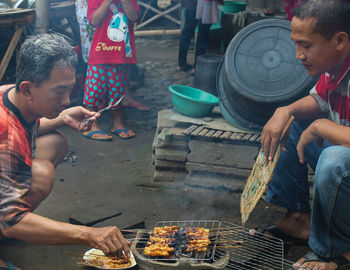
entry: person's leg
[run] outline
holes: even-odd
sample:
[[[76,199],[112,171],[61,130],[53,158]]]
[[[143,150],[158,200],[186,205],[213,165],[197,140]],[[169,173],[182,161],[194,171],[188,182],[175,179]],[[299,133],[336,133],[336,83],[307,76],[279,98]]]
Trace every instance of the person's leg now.
[[[185,23],[183,28],[181,32],[179,43],[178,64],[178,69],[185,68],[185,67],[187,63],[187,55],[190,42],[193,36],[196,25],[197,24],[195,16],[196,16],[196,10],[189,9],[185,9]]]
[[[321,155],[315,171],[314,188],[314,195],[312,207],[311,230],[309,244],[313,251],[322,256],[333,258],[350,251],[350,212],[348,208],[350,204],[350,148],[342,146],[333,146],[324,150]]]
[[[142,103],[138,101],[135,100],[130,94],[130,90],[129,85],[130,87],[131,71],[131,65],[126,65],[127,67],[127,78],[126,83],[124,89],[124,94],[125,96],[122,103],[124,107],[129,107],[137,109],[141,111],[149,111],[150,109]]]
[[[198,22],[198,36],[196,42],[195,57],[194,66],[195,68],[197,57],[206,53],[206,50],[208,45],[209,35],[211,24],[201,24],[203,23],[199,20],[197,20]]]
[[[125,94],[126,88],[128,84],[129,74],[128,65],[124,64],[120,65],[109,65],[108,69],[109,73],[113,80],[108,80],[108,100],[113,100],[113,103],[118,100],[119,100],[121,96]],[[126,129],[122,122],[122,106],[119,104],[116,108],[111,108],[113,121],[112,126],[111,132],[115,134],[124,139],[134,137],[135,135],[132,130]],[[113,83],[110,82],[113,81]]]
[[[106,69],[106,65],[88,65],[86,74],[85,91],[83,101],[83,103],[88,110],[93,111],[97,111],[100,106],[103,105],[104,100],[107,87],[107,78],[108,78]],[[89,136],[89,138],[97,140],[110,140],[113,138],[105,133],[101,131],[98,125],[98,120],[92,122],[90,130],[83,132],[84,136]]]
[[[321,269],[333,270],[338,268],[337,261],[333,259],[341,256],[345,256],[350,266],[350,213],[348,207],[350,204],[350,148],[342,146],[331,146],[324,150],[320,156],[315,172],[314,185],[314,195],[312,207],[310,234],[309,245],[312,251],[314,252],[312,258],[306,258],[310,261],[305,262],[305,258],[300,259],[293,267],[296,269],[300,268]],[[306,257],[312,257],[307,254]],[[319,261],[319,259],[327,261]]]
[[[297,154],[296,147],[302,132],[307,127],[309,123],[303,122],[294,122],[291,126],[286,146],[287,152],[281,151],[279,159],[271,182],[268,187],[268,191],[266,197],[266,201],[288,209],[286,215],[276,223],[284,232],[291,236],[303,239],[307,239],[309,237],[310,229],[310,212],[309,197],[308,174],[308,169],[306,164],[299,163],[299,159]],[[304,151],[306,159],[312,168],[315,168],[318,160],[318,158],[324,148],[330,145],[326,143],[320,148],[316,143],[312,143],[307,145]]]
[[[52,189],[54,182],[54,172],[55,168],[64,158],[68,150],[67,142],[63,134],[57,131],[56,131],[37,137],[36,147],[36,158],[32,162],[32,184],[26,198],[31,205],[33,210],[49,195]]]

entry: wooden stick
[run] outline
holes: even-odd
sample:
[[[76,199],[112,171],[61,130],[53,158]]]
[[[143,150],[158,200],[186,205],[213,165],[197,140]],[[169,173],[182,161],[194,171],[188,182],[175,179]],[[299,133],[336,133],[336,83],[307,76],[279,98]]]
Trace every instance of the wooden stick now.
[[[244,243],[244,240],[217,240],[217,243],[223,243],[227,242],[238,243]]]
[[[122,229],[119,231],[124,232],[130,232],[135,233],[139,232],[148,233],[153,231],[142,229],[125,229],[127,230]]]
[[[237,226],[233,226],[233,227],[217,228],[212,228],[208,230],[213,231],[217,230],[220,231],[220,230],[223,231],[236,229],[240,229],[243,230],[242,227]]]
[[[162,30],[138,30],[134,32],[135,36],[139,37],[140,36],[153,36],[170,35],[179,35],[181,34],[181,30],[179,29],[171,29],[167,30],[166,29]]]
[[[242,246],[240,246],[236,245],[238,246],[235,245],[233,246],[217,246],[217,248],[229,249],[232,248],[238,248]]]
[[[12,38],[4,56],[1,62],[0,67],[0,80],[1,80],[6,70],[11,58],[14,51],[19,41],[21,36],[24,29],[24,25],[19,25],[21,26],[18,26]]]

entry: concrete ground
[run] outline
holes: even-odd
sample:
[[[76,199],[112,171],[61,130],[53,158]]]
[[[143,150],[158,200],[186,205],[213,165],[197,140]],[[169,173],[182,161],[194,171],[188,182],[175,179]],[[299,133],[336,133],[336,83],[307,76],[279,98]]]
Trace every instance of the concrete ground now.
[[[200,219],[223,220],[240,225],[239,202],[240,194],[229,194],[221,191],[186,188],[179,184],[157,184],[152,181],[152,143],[155,132],[157,112],[162,109],[173,108],[167,86],[174,83],[191,85],[194,78],[185,73],[175,72],[177,57],[177,39],[137,39],[137,50],[140,66],[146,70],[146,76],[145,85],[132,92],[135,98],[151,107],[151,112],[141,113],[131,109],[127,109],[124,114],[126,126],[133,129],[136,135],[134,139],[124,141],[114,136],[113,142],[97,142],[83,138],[81,134],[67,129],[62,129],[68,139],[70,147],[70,157],[58,167],[56,173],[56,182],[52,193],[47,200],[42,203],[35,213],[60,221],[67,222],[69,217],[74,217],[86,222],[122,211],[120,216],[98,224],[95,226],[105,226],[114,225],[122,227],[144,220],[147,228],[151,229],[157,221],[166,220],[191,220]],[[83,246],[36,246],[11,239],[0,241],[0,258],[10,261],[25,270],[57,270],[86,269],[77,264],[82,254],[90,248]],[[281,216],[282,212],[278,209],[261,202],[245,226],[250,227],[269,224]],[[110,127],[110,116],[107,112],[102,118],[101,127],[108,131]],[[302,254],[304,250],[296,249],[292,254],[296,257]],[[188,58],[193,59],[193,52],[191,51]]]

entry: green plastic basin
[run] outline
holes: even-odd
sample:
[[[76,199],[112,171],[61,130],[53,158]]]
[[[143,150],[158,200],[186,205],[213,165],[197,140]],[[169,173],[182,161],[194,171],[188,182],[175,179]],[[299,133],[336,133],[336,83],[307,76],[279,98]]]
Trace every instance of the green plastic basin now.
[[[224,1],[224,5],[222,5],[222,11],[228,13],[236,13],[245,10],[247,5],[247,2],[239,1]]]
[[[201,117],[205,116],[211,112],[214,106],[218,104],[219,98],[209,93],[199,89],[187,86],[179,85],[170,85],[169,89],[172,94],[172,101],[174,106],[177,111],[183,114],[194,117]]]

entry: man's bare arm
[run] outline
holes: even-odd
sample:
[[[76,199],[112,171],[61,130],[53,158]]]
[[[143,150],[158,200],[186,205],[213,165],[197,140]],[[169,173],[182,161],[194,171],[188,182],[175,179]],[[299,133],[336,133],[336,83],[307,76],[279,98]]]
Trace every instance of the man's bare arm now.
[[[1,231],[5,237],[14,238],[34,244],[57,245],[64,245],[81,244],[100,249],[105,253],[111,255],[116,255],[121,256],[123,249],[127,255],[130,251],[126,241],[123,237],[119,229],[115,227],[93,228],[84,226],[73,225],[66,223],[55,221],[29,212],[20,222],[8,229]]]
[[[304,149],[310,142],[316,141],[321,146],[324,140],[329,142],[334,145],[339,145],[347,147],[350,147],[350,127],[338,124],[330,120],[324,118],[322,119],[317,119],[301,134],[300,139],[297,146],[297,150],[299,158],[299,163],[305,163]]]
[[[266,124],[263,129],[261,137],[261,143],[264,154],[265,159],[272,160],[275,154],[277,147],[279,143],[281,134],[284,127],[292,114],[294,116],[296,121],[300,121],[313,120],[322,117],[322,113],[320,109],[319,105],[317,101],[313,96],[309,95],[287,106],[278,108],[270,119]]]
[[[66,125],[76,130],[81,131],[90,129],[91,123],[93,121],[100,115],[95,112],[90,111],[80,106],[72,107],[62,111],[60,115],[54,119],[40,118],[40,125],[38,131],[38,135],[41,135],[50,132],[59,128]],[[84,124],[84,120],[90,117],[93,117],[92,120]]]

